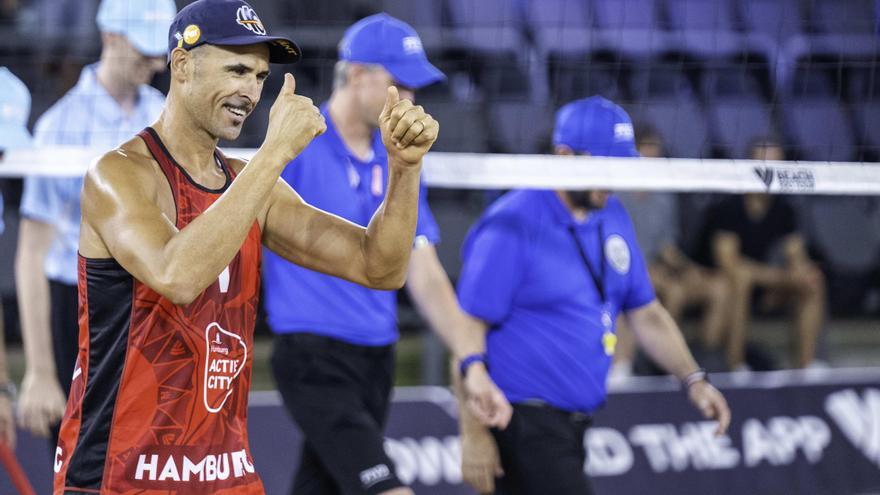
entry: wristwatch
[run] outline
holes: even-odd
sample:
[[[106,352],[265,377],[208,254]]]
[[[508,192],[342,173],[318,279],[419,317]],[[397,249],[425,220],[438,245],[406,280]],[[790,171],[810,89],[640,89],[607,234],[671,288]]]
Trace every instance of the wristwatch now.
[[[459,370],[461,378],[464,379],[470,366],[480,361],[488,370],[487,355],[484,353],[475,353],[465,356],[459,363]]]

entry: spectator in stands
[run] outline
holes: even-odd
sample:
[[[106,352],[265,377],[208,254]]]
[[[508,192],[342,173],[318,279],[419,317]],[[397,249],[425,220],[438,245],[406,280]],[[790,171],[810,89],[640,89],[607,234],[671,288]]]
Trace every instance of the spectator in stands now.
[[[688,257],[680,246],[679,208],[678,197],[675,193],[639,191],[616,193],[632,218],[640,247],[648,264],[648,272],[657,296],[674,320],[680,322],[685,308],[699,306],[702,310],[701,342],[706,350],[718,350],[721,346],[730,292],[730,286],[724,276],[716,270],[699,265]],[[613,380],[632,375],[632,364],[636,349],[636,342],[624,323],[618,329],[618,347],[609,377]],[[638,151],[643,158],[659,158],[664,156],[663,142],[658,132],[650,126],[637,128],[636,137]]]
[[[16,148],[27,147],[31,145],[31,137],[26,127],[30,111],[31,95],[24,83],[5,67],[0,67],[0,162],[5,150]],[[6,361],[3,314],[2,307],[0,305],[0,442],[10,446],[14,446],[15,440],[15,428],[13,410],[13,404],[15,388],[9,377]],[[5,227],[3,220],[3,199],[0,195],[0,235]]]
[[[792,363],[796,368],[822,364],[815,361],[816,343],[825,313],[825,279],[821,271],[809,257],[803,237],[798,229],[795,211],[784,197],[767,194],[746,194],[729,196],[708,210],[700,237],[698,260],[706,265],[720,269],[732,284],[732,295],[729,305],[731,310],[726,338],[726,355],[728,364],[732,370],[747,370],[745,351],[748,330],[751,320],[752,303],[756,300],[758,309],[765,311],[788,307],[793,313],[793,336],[796,342]],[[750,158],[756,160],[784,160],[784,152],[779,143],[772,139],[758,139],[750,146]]]
[[[515,408],[508,428],[492,431],[494,441],[485,428],[475,425],[466,409],[461,410],[463,478],[482,493],[493,492],[498,474],[496,493],[536,495],[592,494],[584,469],[585,456],[584,434],[592,415],[606,402],[606,377],[615,347],[614,321],[622,313],[647,353],[667,371],[682,380],[689,398],[705,417],[719,420],[718,433],[724,433],[730,419],[725,398],[707,381],[705,372],[698,369],[674,321],[656,299],[630,218],[617,198],[602,190],[582,191],[515,190],[495,202],[471,230],[462,249],[464,262],[458,286],[460,304],[470,316],[467,329],[484,338],[490,374]],[[637,156],[630,119],[623,109],[604,98],[596,96],[567,104],[557,113],[554,140],[556,154],[625,157]]]
[[[53,454],[57,436],[57,426],[63,412],[69,390],[78,348],[77,265],[82,178],[34,177],[25,178],[20,212],[22,217],[16,259],[17,293],[27,365],[19,405],[19,416],[22,426],[39,435],[52,437]],[[157,72],[164,70],[168,30],[177,8],[172,0],[103,0],[97,15],[103,45],[99,62],[84,67],[77,85],[37,120],[34,143],[41,146],[64,145],[90,146],[107,150],[125,141],[158,118],[164,103],[163,94],[147,84]]]
[[[304,433],[305,441],[292,492],[297,494],[354,493],[411,493],[397,478],[393,464],[385,452],[383,434],[394,376],[394,345],[398,339],[395,292],[374,290],[297,266],[266,250],[264,268],[265,302],[270,327],[276,335],[271,367],[287,410]],[[444,75],[427,60],[417,33],[410,26],[384,13],[366,17],[348,29],[340,45],[333,94],[321,108],[328,127],[288,166],[281,176],[310,204],[361,225],[366,225],[382,203],[389,178],[388,158],[378,126],[388,87],[396,84],[401,98],[413,99],[415,90],[444,79]],[[458,359],[466,359],[481,342],[468,342],[454,290],[440,263],[434,246],[439,240],[439,232],[422,189],[416,235],[405,285],[417,309],[440,335]],[[486,422],[503,426],[510,417],[510,407],[481,364],[476,362],[467,383],[470,395],[490,406]]]

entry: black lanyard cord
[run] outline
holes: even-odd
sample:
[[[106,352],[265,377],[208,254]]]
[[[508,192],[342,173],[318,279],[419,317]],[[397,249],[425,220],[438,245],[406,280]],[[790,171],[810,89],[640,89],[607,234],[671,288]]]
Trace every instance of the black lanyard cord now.
[[[604,248],[604,230],[601,222],[598,227],[598,232],[600,256],[600,267],[598,276],[590,263],[585,250],[581,242],[574,225],[569,225],[569,230],[577,247],[584,265],[592,280],[603,304],[607,304],[607,295],[604,283],[606,272],[606,262]]]

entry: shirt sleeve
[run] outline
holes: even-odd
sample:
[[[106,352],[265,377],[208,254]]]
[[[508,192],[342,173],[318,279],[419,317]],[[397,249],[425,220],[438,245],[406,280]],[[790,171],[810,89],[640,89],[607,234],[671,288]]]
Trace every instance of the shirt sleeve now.
[[[430,208],[427,197],[427,188],[423,181],[420,187],[418,218],[416,228],[416,246],[421,242],[426,241],[431,244],[438,244],[440,241],[440,231]]]
[[[515,296],[522,282],[527,264],[528,239],[524,227],[513,218],[497,218],[491,221],[478,225],[465,242],[463,253],[463,267],[459,278],[458,289],[460,304],[466,312],[493,325],[502,322],[511,311]]]
[[[636,240],[635,233],[631,223],[627,217],[627,224],[626,241],[630,249],[631,265],[629,273],[628,289],[622,303],[622,310],[626,312],[643,306],[653,301],[656,297],[648,272],[646,263],[642,252]]]
[[[53,225],[62,217],[65,209],[60,184],[67,179],[44,176],[27,176],[24,180],[23,192],[20,207],[21,216],[30,219]],[[45,113],[38,121],[35,127],[34,146],[48,146],[60,144],[72,144],[65,141],[65,137],[59,130],[59,116],[65,114],[69,104],[62,101]]]
[[[39,176],[30,176],[24,178],[24,185],[20,209],[21,216],[32,220],[54,225],[57,220],[63,216],[65,210],[64,199],[59,186],[64,179]]]

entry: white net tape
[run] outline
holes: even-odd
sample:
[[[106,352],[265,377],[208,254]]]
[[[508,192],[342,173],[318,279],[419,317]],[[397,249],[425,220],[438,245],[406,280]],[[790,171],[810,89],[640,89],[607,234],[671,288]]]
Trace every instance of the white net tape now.
[[[745,160],[596,158],[537,155],[486,154],[433,152],[425,158],[425,181],[429,187],[468,189],[497,189],[520,188],[565,189],[606,188],[616,190],[706,191],[735,193],[758,192],[801,194],[862,195],[880,194],[880,166],[849,162],[778,162]],[[47,147],[43,148],[8,150],[0,165],[0,177],[16,177],[28,175],[44,175],[66,177],[82,175],[94,159],[107,150],[79,147]],[[256,149],[229,148],[224,151],[230,156],[250,158]]]

